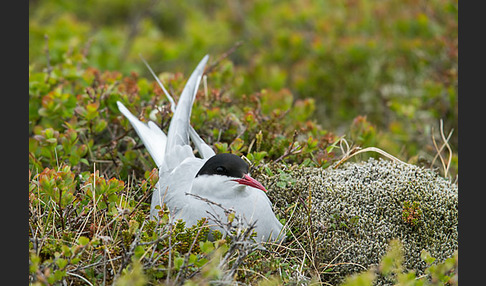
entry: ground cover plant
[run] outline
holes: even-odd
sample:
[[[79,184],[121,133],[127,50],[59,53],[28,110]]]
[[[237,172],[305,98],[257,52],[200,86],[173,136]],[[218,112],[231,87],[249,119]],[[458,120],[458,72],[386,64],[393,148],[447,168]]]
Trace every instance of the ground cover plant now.
[[[94,9],[94,15],[78,4],[59,1],[34,1],[30,12],[29,91],[29,281],[35,285],[152,285],[156,284],[331,285],[433,285],[457,285],[457,137],[457,90],[457,41],[457,2],[430,1],[426,3],[351,1],[344,6],[329,1],[327,10],[311,0],[293,11],[292,5],[268,1],[239,3],[240,8],[209,2],[180,4],[173,2],[142,1],[138,10],[123,2],[94,0],[92,4],[113,9]],[[266,185],[278,216],[287,227],[287,240],[281,245],[268,244],[262,250],[248,240],[252,230],[238,231],[239,218],[231,214],[218,220],[232,235],[207,242],[205,220],[190,229],[175,221],[162,208],[163,220],[156,222],[148,220],[151,193],[158,179],[156,167],[126,119],[119,113],[115,101],[120,100],[142,120],[154,120],[166,131],[171,117],[170,105],[155,81],[145,69],[138,54],[142,52],[176,100],[192,67],[204,54],[213,52],[193,108],[191,121],[200,136],[218,152],[230,152],[245,157],[252,166],[252,173]],[[353,205],[354,192],[372,192],[378,182],[383,200],[366,205],[376,213]],[[385,219],[379,224],[386,232],[373,231],[373,214]],[[368,19],[386,11],[392,16],[373,22]],[[385,199],[396,195],[396,202],[386,212],[381,204],[392,204]],[[204,35],[197,27],[203,23],[210,26]],[[353,8],[366,8],[364,14],[353,13]],[[52,13],[60,6],[65,13]],[[265,17],[269,26],[260,25]],[[406,162],[401,164],[389,155]]]
[[[93,69],[80,70],[78,78],[69,81],[62,75],[65,65],[58,65],[51,72],[60,74],[56,81],[48,72],[31,73],[31,106],[41,106],[31,114],[35,123],[29,140],[30,176],[29,192],[30,230],[30,266],[32,282],[51,284],[62,281],[93,284],[140,279],[142,284],[163,281],[178,284],[216,281],[220,283],[271,281],[275,283],[339,283],[348,271],[338,270],[339,263],[332,263],[332,257],[315,257],[307,261],[307,251],[316,256],[324,247],[314,243],[319,237],[314,231],[312,221],[321,215],[310,202],[318,200],[310,192],[309,185],[318,184],[316,180],[305,181],[299,171],[309,167],[314,174],[320,170],[344,170],[348,163],[334,169],[338,162],[338,138],[329,134],[305,116],[313,101],[303,102],[288,110],[283,118],[277,107],[265,117],[260,109],[262,93],[252,95],[251,104],[239,109],[229,97],[219,101],[221,105],[215,105],[213,97],[220,93],[216,90],[210,95],[200,90],[193,114],[194,119],[202,116],[206,132],[201,133],[221,152],[232,152],[246,157],[253,166],[253,171],[270,189],[269,195],[276,204],[276,211],[284,222],[304,221],[304,224],[289,226],[288,241],[283,245],[269,245],[266,251],[258,250],[256,244],[246,242],[251,235],[251,229],[238,233],[238,220],[228,212],[228,217],[218,221],[230,231],[234,230],[234,236],[208,241],[204,238],[208,230],[203,220],[198,226],[187,229],[183,223],[171,221],[166,211],[164,218],[158,223],[148,220],[150,195],[159,177],[154,164],[126,120],[114,107],[117,100],[124,100],[133,107],[141,106],[139,115],[155,118],[165,128],[170,114],[168,103],[155,83],[132,74],[126,77],[110,72],[101,73]],[[434,253],[443,262],[457,250],[457,190],[452,182],[445,180],[437,192],[452,192],[451,205],[438,215],[452,219],[450,228],[455,229],[444,243],[450,247],[446,252],[439,251]],[[428,210],[415,201],[403,203],[403,211],[398,212],[406,226],[423,222],[421,211]],[[327,226],[339,231],[348,229],[360,220],[347,211],[345,219],[335,212],[326,217],[331,221]],[[453,258],[439,275],[443,281],[454,277],[455,260]],[[427,268],[414,266],[422,278],[416,281],[428,281]],[[169,86],[182,88],[183,78],[174,77]],[[388,172],[399,170],[399,174],[407,174],[395,166],[387,166]],[[369,268],[363,262],[350,273]],[[411,184],[427,183],[430,189],[432,180],[428,178]],[[365,278],[371,281],[382,272],[376,271]],[[425,169],[416,168],[412,173],[424,176]],[[307,219],[298,216],[292,221],[294,212],[308,215]],[[413,270],[405,277],[416,282]],[[336,180],[337,175],[318,175]],[[296,193],[303,202],[294,203]],[[50,90],[44,95],[36,92],[43,89]],[[217,116],[210,113],[211,108],[217,108]],[[148,102],[142,99],[144,86]],[[296,172],[287,171],[292,164]],[[325,223],[325,219],[319,218],[316,222]],[[76,104],[68,104],[74,97]],[[332,253],[329,248],[322,253]],[[346,180],[354,178],[348,174]]]

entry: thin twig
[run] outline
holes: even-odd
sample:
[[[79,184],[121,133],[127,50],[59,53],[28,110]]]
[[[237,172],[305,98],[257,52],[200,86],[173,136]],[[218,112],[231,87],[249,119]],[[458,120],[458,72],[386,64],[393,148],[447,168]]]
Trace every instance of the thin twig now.
[[[81,52],[82,57],[83,59],[87,59],[88,53],[93,40],[91,37],[90,39],[88,39],[83,48]],[[76,69],[79,70],[81,69],[82,60],[79,60],[77,64]]]
[[[75,273],[70,272],[66,272],[66,274],[77,277],[78,278],[82,280],[88,284],[92,286],[94,285],[88,280],[82,276]]]
[[[448,142],[453,132],[453,128],[450,132],[447,138],[446,139],[444,134],[443,127],[443,122],[441,118],[440,123],[440,132],[441,138],[444,142],[440,148],[438,148],[435,138],[433,134],[433,126],[432,129],[432,139],[436,153],[435,157],[434,157],[430,166],[433,167],[434,164],[438,156],[441,161],[442,166],[444,170],[444,177],[446,177],[448,173],[452,158],[452,151]],[[447,164],[445,164],[444,160],[441,153],[445,146],[448,149],[449,153],[449,158]]]
[[[221,204],[217,203],[206,198],[200,196],[196,194],[188,193],[186,191],[185,195],[189,195],[194,197],[209,204],[217,206],[222,209],[225,213],[227,215],[231,213],[232,211],[226,208]]]
[[[357,243],[353,243],[351,244],[340,252],[337,256],[332,259],[329,263],[325,263],[325,265],[326,265],[322,271],[325,272],[326,269],[331,266],[335,266],[341,264],[350,264],[352,263],[347,263],[331,264],[338,258],[346,251],[356,244]],[[358,264],[354,264],[360,266],[364,269],[366,269],[367,268],[363,266]]]
[[[103,260],[100,259],[100,261],[90,264],[80,267],[78,267],[74,270],[77,271],[85,269],[92,268],[101,264],[102,262],[103,264]],[[110,262],[115,261],[121,259],[122,257],[123,256],[118,256],[108,260],[106,261]]]
[[[215,61],[210,65],[206,69],[204,73],[205,74],[207,74],[211,72],[215,67],[219,65],[222,60],[226,58],[230,55],[235,52],[237,48],[241,46],[243,43],[243,41],[238,41],[228,50],[224,53]]]
[[[51,73],[53,69],[50,63],[50,57],[48,41],[49,43],[49,37],[46,33],[44,36],[45,42],[45,46],[44,51],[46,55],[47,67],[47,76],[45,82],[46,84],[50,78],[51,74]]]
[[[384,151],[378,148],[374,147],[369,147],[362,149],[361,148],[357,146],[350,149],[349,150],[349,146],[347,142],[344,138],[340,138],[340,145],[341,149],[344,154],[342,159],[334,165],[334,168],[336,168],[343,163],[352,157],[358,154],[366,152],[375,152],[380,154],[387,158],[400,163],[407,164],[399,159]],[[345,149],[341,143],[345,143],[346,147]]]
[[[283,154],[272,163],[276,163],[291,155],[295,155],[301,152],[302,148],[298,144],[295,148],[294,146],[296,142],[296,138],[298,134],[299,133],[295,130],[293,135],[291,144],[289,146]]]

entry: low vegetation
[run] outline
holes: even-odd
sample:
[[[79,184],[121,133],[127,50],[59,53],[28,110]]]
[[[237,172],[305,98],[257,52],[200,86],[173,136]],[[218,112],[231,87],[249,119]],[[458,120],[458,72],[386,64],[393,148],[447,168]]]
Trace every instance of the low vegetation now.
[[[63,281],[76,284],[106,284],[139,281],[140,285],[164,281],[173,284],[292,283],[341,283],[348,274],[368,271],[348,279],[346,283],[359,279],[383,281],[407,280],[431,284],[437,275],[442,280],[455,279],[457,240],[457,186],[436,173],[401,162],[386,164],[372,160],[363,165],[352,163],[337,164],[343,153],[338,144],[344,138],[334,136],[309,119],[307,111],[313,109],[312,100],[299,101],[284,111],[264,101],[267,96],[273,96],[282,101],[291,96],[288,92],[252,94],[246,104],[236,104],[232,98],[221,96],[218,89],[200,90],[193,111],[194,124],[204,138],[220,152],[231,152],[246,157],[251,163],[254,176],[259,176],[268,188],[277,213],[287,228],[287,240],[281,245],[266,245],[263,250],[250,240],[252,228],[239,232],[238,217],[231,216],[211,222],[223,224],[232,235],[207,241],[208,221],[203,220],[196,226],[187,229],[183,222],[172,221],[165,209],[163,219],[158,222],[148,220],[151,193],[158,179],[158,174],[151,159],[129,124],[117,110],[114,102],[122,100],[143,119],[150,118],[166,129],[170,113],[168,103],[154,82],[132,75],[124,77],[117,73],[100,72],[95,69],[79,70],[76,78],[67,78],[65,73],[71,68],[68,63],[54,67],[50,73],[43,72],[30,74],[32,135],[29,140],[30,279],[32,283],[53,284]],[[345,191],[364,192],[379,183],[382,193],[369,195],[382,197],[384,205],[376,205],[378,209],[386,208],[390,202],[385,200],[391,193],[400,196],[394,212],[382,212],[381,217],[391,219],[383,235],[371,224],[376,213],[348,208]],[[393,238],[404,239],[405,251],[392,257],[407,257],[401,272],[385,271],[377,266],[382,256],[386,258],[386,247]],[[437,215],[451,223],[431,234],[422,233],[417,225],[434,223]],[[184,78],[172,76],[169,82],[170,89],[178,91],[183,86]],[[430,195],[443,208],[431,213],[426,195]],[[429,264],[423,260],[424,249],[429,249]],[[370,242],[370,248],[358,243],[360,238]],[[431,257],[439,258],[439,264],[430,264]],[[206,82],[212,82],[210,72]],[[438,244],[450,247],[438,249]],[[357,197],[351,192],[349,199]]]
[[[349,1],[345,6],[331,0],[332,13],[310,0],[293,10],[290,4],[246,1],[239,8],[211,2],[142,1],[136,10],[125,1],[97,0],[91,4],[111,8],[86,11],[85,5],[62,1],[33,1],[30,12],[29,81],[29,278],[31,285],[217,285],[457,285],[457,136],[457,63],[457,1],[429,1],[416,6],[413,1]],[[142,52],[176,101],[192,68],[206,52],[212,54],[193,108],[191,122],[202,138],[218,152],[230,152],[247,158],[253,175],[263,182],[279,219],[286,227],[286,240],[281,244],[256,245],[251,239],[252,228],[241,230],[239,218],[228,210],[226,218],[207,218],[190,228],[172,219],[166,209],[161,209],[161,221],[149,221],[150,198],[159,176],[155,165],[127,120],[118,112],[116,101],[122,101],[141,121],[153,120],[166,132],[172,115],[169,103],[137,55]],[[219,223],[230,235],[207,241],[208,223]],[[212,32],[204,33],[199,29],[203,22]],[[369,20],[385,13],[390,15],[375,22]],[[363,8],[366,13],[354,13],[352,8]]]

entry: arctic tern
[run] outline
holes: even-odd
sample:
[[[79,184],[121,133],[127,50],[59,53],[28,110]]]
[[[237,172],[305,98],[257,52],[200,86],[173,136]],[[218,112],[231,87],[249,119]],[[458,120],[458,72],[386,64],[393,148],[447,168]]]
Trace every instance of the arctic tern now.
[[[189,78],[183,90],[177,105],[153,71],[142,57],[143,61],[170,101],[173,114],[169,127],[167,135],[153,122],[144,123],[137,119],[121,102],[117,102],[119,110],[130,122],[159,169],[159,180],[152,196],[151,207],[151,219],[157,219],[159,211],[165,203],[174,219],[181,219],[185,221],[187,226],[192,226],[203,217],[208,218],[209,213],[221,218],[225,218],[223,209],[213,205],[218,204],[228,209],[233,209],[236,215],[241,215],[248,225],[255,222],[256,240],[260,242],[267,241],[282,241],[284,236],[282,232],[282,225],[276,217],[272,209],[272,205],[266,194],[267,191],[262,184],[250,176],[248,164],[237,155],[226,153],[216,155],[211,147],[204,142],[190,124],[190,117],[193,103],[209,56],[207,54],[200,62]],[[195,156],[189,141],[194,144],[201,158]],[[209,228],[223,230],[213,225]]]

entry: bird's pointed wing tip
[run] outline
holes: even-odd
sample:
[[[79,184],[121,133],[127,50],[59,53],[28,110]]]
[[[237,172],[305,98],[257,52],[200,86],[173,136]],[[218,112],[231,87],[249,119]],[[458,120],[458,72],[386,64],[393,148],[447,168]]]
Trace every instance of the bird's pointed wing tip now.
[[[119,101],[116,102],[119,110],[123,113],[129,110]]]
[[[206,64],[209,58],[209,54],[207,54],[202,58],[201,63],[205,62],[204,63],[204,66]]]

